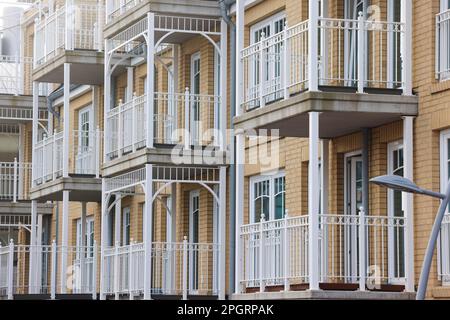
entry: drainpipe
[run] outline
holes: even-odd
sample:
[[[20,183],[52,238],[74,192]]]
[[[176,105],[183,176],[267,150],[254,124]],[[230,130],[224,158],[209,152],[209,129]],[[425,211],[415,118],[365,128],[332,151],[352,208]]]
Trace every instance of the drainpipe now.
[[[64,86],[62,85],[56,90],[50,94],[47,98],[47,109],[53,116],[57,118],[58,122],[60,121],[60,114],[54,109],[53,104],[55,100],[63,96],[64,94]],[[74,90],[80,86],[81,85],[71,85],[70,90]]]
[[[230,268],[229,273],[229,290],[230,294],[234,292],[235,282],[235,226],[236,222],[235,201],[235,157],[234,159],[235,151],[235,139],[233,134],[230,138],[230,154],[233,158],[229,168],[229,181],[230,185],[229,198],[230,217],[229,226],[229,264]],[[219,0],[222,19],[226,22],[230,29],[230,67],[231,71],[230,78],[230,83],[233,84],[236,82],[236,27],[228,13],[231,5],[235,3],[235,0]],[[231,85],[230,90],[230,128],[232,133],[234,128],[233,122],[235,116],[236,94],[236,90],[234,85]]]

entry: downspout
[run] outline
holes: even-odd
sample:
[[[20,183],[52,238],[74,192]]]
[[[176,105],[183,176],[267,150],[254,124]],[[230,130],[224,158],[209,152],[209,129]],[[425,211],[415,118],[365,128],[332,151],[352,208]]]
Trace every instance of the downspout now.
[[[229,194],[229,206],[230,210],[229,231],[229,290],[230,296],[235,290],[235,229],[236,220],[235,203],[235,173],[236,169],[235,164],[235,139],[233,134],[230,138],[230,155],[234,158],[230,160],[229,175],[229,181],[230,185]],[[235,0],[219,0],[219,2],[222,19],[226,22],[230,29],[230,70],[231,68],[230,81],[231,84],[230,89],[230,131],[233,132],[234,128],[235,106],[236,108],[236,90],[234,84],[236,81],[236,27],[228,13],[231,5],[235,3]]]
[[[53,105],[55,100],[63,96],[64,94],[64,86],[62,85],[56,90],[50,94],[47,98],[47,109],[58,121],[59,123],[60,119],[60,114],[54,109]],[[74,90],[80,86],[81,85],[71,85],[70,90]]]

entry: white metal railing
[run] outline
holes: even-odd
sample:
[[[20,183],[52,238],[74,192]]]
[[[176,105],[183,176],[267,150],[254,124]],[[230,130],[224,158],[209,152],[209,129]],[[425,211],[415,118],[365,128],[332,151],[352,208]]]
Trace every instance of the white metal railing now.
[[[190,243],[186,239],[181,243],[152,243],[152,275],[151,294],[182,295],[185,300],[188,295],[217,295],[217,286],[214,282],[218,277],[214,260],[220,248],[217,244],[208,244]],[[126,246],[116,246],[104,250],[104,268],[103,281],[105,294],[130,294],[135,295],[143,293],[144,267],[144,243],[133,243]]]
[[[15,158],[15,162],[0,162],[0,200],[10,200],[14,202],[29,199],[29,188],[31,184],[31,163],[18,162]]]
[[[29,57],[10,56],[0,55],[0,94],[31,95],[32,91],[31,86],[31,81],[32,65],[33,59]]]
[[[34,62],[36,67],[48,61],[57,55],[63,50],[102,50],[103,46],[103,40],[102,31],[105,20],[104,17],[104,6],[97,1],[79,0],[66,1],[65,5],[55,10],[52,14],[48,14],[35,24],[35,47]]]
[[[31,225],[31,216],[30,214],[26,215],[14,214],[1,214],[0,217],[0,227],[30,227]]]
[[[438,274],[439,278],[443,285],[450,285],[450,214],[447,213],[444,217],[441,227],[439,246],[439,255]]]
[[[145,1],[141,0],[109,0],[106,4],[106,11],[107,23],[119,17],[123,14],[124,14],[139,4]]]
[[[218,111],[220,107],[220,97],[212,95],[203,95],[191,94],[187,88],[185,94],[175,93],[154,93],[154,102],[153,131],[154,143],[173,145],[183,143],[187,145],[206,145],[211,144],[218,145],[219,138],[217,134],[218,126]],[[118,106],[108,112],[107,118],[108,136],[106,150],[107,158],[112,159],[137,150],[146,146],[147,129],[146,118],[146,95],[140,96],[134,95],[132,99],[125,103],[119,102]]]
[[[331,283],[350,284],[356,286],[360,286],[360,266],[364,263],[366,289],[380,289],[382,285],[391,284],[403,285],[405,281],[405,253],[404,242],[405,218],[401,217],[373,216],[331,215],[319,215],[319,251],[320,283]],[[284,286],[285,291],[294,286],[307,284],[309,278],[308,263],[310,256],[308,245],[309,240],[308,236],[309,232],[308,216],[296,216],[266,222],[263,216],[260,222],[242,226],[240,236],[243,242],[243,274],[239,277],[244,288],[256,288],[263,292],[266,286]]]
[[[100,166],[103,159],[102,155],[103,137],[103,132],[98,129],[90,131],[73,130],[69,135],[70,144],[69,142],[70,149],[69,174],[90,175],[95,175],[98,177],[100,173]],[[39,141],[34,148],[33,163],[35,167],[33,179],[34,184],[41,184],[53,180],[62,176],[63,172],[63,162],[64,132],[57,132],[55,131],[53,135],[48,137],[45,134],[43,140]]]
[[[362,93],[365,88],[401,88],[403,84],[402,76],[401,39],[404,29],[404,23],[365,20],[361,17],[356,20],[344,19],[318,18],[318,34],[319,52],[317,69],[320,86],[336,86],[353,87]],[[308,89],[309,85],[308,63],[309,47],[309,22],[307,20],[268,37],[262,34],[260,41],[245,48],[241,52],[241,61],[243,69],[243,92],[242,107],[246,110],[262,107],[269,103],[285,98]]]
[[[25,121],[32,120],[32,115],[33,111],[32,108],[25,108],[13,106],[0,106],[0,119],[5,120],[19,120]],[[48,111],[44,109],[39,109],[38,114],[38,119],[43,121],[47,121],[48,119]]]
[[[436,17],[436,75],[437,79],[441,80],[445,80],[450,79],[450,9],[440,13]]]
[[[95,242],[92,246],[79,247],[71,246],[66,247],[57,245],[54,241],[51,245],[15,245],[11,239],[10,245],[4,247],[0,247],[0,296],[6,296],[11,300],[15,294],[50,294],[53,300],[56,294],[70,293],[75,294],[91,294],[95,299],[97,292],[97,279],[98,249]],[[61,254],[67,255],[67,270],[61,270]],[[67,282],[62,285],[60,280],[63,273],[67,274]]]

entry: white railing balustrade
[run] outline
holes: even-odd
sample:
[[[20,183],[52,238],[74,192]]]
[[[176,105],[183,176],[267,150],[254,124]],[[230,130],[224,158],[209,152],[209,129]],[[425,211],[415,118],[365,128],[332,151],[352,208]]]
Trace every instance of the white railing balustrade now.
[[[212,95],[203,95],[191,94],[187,88],[185,93],[154,93],[153,140],[155,144],[175,145],[183,143],[189,146],[205,145],[212,144],[217,145],[219,140],[217,136],[218,120],[218,111],[220,107],[220,97]],[[146,112],[146,95],[140,96],[134,95],[130,101],[124,103],[120,101],[118,106],[108,112],[107,118],[108,136],[106,148],[107,159],[113,159],[145,147],[147,135]]]
[[[9,200],[14,202],[29,199],[29,189],[31,185],[31,164],[27,163],[19,162],[16,160],[13,162],[0,162],[0,200]]]
[[[401,38],[404,32],[404,24],[396,22],[373,21],[365,20],[361,17],[357,20],[343,19],[319,18],[318,25],[318,31],[319,55],[317,68],[319,85],[326,86],[352,87],[359,92],[363,92],[366,88],[383,89],[397,89],[403,86],[402,72],[403,62],[401,58]],[[309,48],[308,36],[309,30],[307,20],[268,37],[262,34],[260,41],[249,46],[241,51],[241,61],[243,69],[243,98],[242,105],[243,109],[248,111],[278,100],[287,98],[291,95],[307,90],[309,86],[308,62]]]
[[[73,145],[74,166],[73,171],[75,174],[86,175],[99,175],[100,167],[103,157],[102,149],[103,137],[103,133],[98,128],[94,131],[86,131],[74,130],[72,135],[73,139]]]
[[[440,13],[436,17],[436,76],[440,81],[450,79],[450,9]]]
[[[33,173],[33,180],[34,184],[41,184],[62,176],[63,162],[63,132],[56,133],[56,130],[53,135],[49,136],[44,135],[43,139],[34,146],[33,159],[33,164],[34,168]]]
[[[33,58],[28,57],[10,56],[0,55],[0,93],[3,94],[26,95],[32,95],[31,82],[31,78]]]
[[[142,0],[108,0],[106,4],[106,11],[107,23],[119,17],[133,8],[144,1]]]
[[[218,254],[219,248],[218,244],[207,244],[189,243],[185,241],[178,243],[152,243],[152,276],[151,293],[159,295],[180,295],[186,298],[189,295],[217,295],[217,273],[215,259]],[[103,277],[105,294],[112,295],[128,294],[137,295],[142,294],[144,289],[144,244],[133,243],[126,246],[116,246],[104,250],[104,270]]]
[[[439,258],[438,271],[438,275],[443,285],[450,285],[450,214],[446,213],[442,222],[440,235],[439,242]]]
[[[98,1],[80,0],[71,0],[61,7],[56,9],[53,13],[47,15],[36,23],[35,28],[35,49],[34,62],[36,67],[45,63],[59,54],[64,50],[102,50],[103,46],[102,35],[102,30],[105,22],[104,15],[104,7]]]
[[[405,217],[371,216],[333,215],[319,215],[319,252],[315,253],[319,255],[319,278],[321,283],[330,284],[334,283],[352,285],[356,290],[360,285],[360,268],[364,267],[367,290],[381,290],[383,285],[405,285],[405,250],[404,245]],[[286,290],[293,290],[304,289],[304,285],[308,284],[309,274],[308,262],[311,254],[308,249],[309,231],[308,216],[287,217],[277,220],[267,221],[262,217],[260,222],[242,226],[240,236],[243,242],[243,274],[239,277],[244,290],[250,290],[265,291],[267,286],[274,287],[282,287]],[[365,248],[363,253],[360,248]],[[360,266],[363,260],[364,266]],[[362,260],[360,254],[364,256]]]

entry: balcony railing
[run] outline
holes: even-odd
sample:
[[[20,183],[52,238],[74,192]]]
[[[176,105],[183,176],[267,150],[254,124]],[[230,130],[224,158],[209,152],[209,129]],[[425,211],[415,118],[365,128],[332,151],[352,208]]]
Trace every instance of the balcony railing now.
[[[34,57],[35,67],[45,63],[65,50],[102,50],[103,46],[103,40],[102,31],[104,23],[104,7],[97,1],[81,0],[66,1],[66,5],[55,10],[53,13],[46,16],[35,25],[35,53]]]
[[[13,162],[0,162],[0,200],[6,200],[15,202],[29,199],[29,189],[31,185],[31,164],[27,163],[19,162],[16,160]]]
[[[439,248],[439,258],[438,271],[439,279],[441,280],[442,284],[447,286],[450,285],[450,214],[447,213],[444,218],[442,223],[440,235]]]
[[[12,300],[14,294],[49,294],[54,298],[56,294],[70,293],[75,294],[92,294],[95,300],[97,291],[97,276],[99,251],[97,245],[83,247],[69,246],[68,247],[56,245],[55,241],[52,245],[39,245],[35,246],[23,245],[17,245],[12,242],[8,245],[0,248],[0,297],[7,297]],[[62,270],[60,260],[61,254],[67,254],[67,270]],[[68,281],[62,286],[60,282],[60,278],[63,272],[68,275]],[[35,279],[30,283],[30,264],[35,274]]]
[[[450,79],[450,9],[438,14],[436,17],[436,75],[437,79],[441,80],[445,80]]]
[[[127,12],[139,4],[144,2],[144,0],[109,0],[111,1],[107,1],[106,7],[106,11],[107,23],[119,17],[123,14]]]
[[[170,145],[183,144],[190,146],[218,145],[218,111],[220,107],[220,97],[212,95],[203,95],[191,94],[187,89],[185,93],[154,93],[154,107],[155,113],[153,117],[154,133],[154,143]],[[147,133],[146,116],[146,95],[141,96],[135,96],[129,101],[121,104],[108,112],[107,119],[108,130],[106,152],[108,159],[112,159],[137,150],[146,146]]]
[[[405,217],[369,216],[364,217],[347,215],[320,215],[319,253],[320,269],[320,282],[346,284],[358,286],[360,277],[360,263],[364,261],[365,279],[367,289],[379,290],[385,284],[405,284],[405,262],[404,239]],[[287,290],[299,288],[309,283],[309,229],[308,216],[300,216],[271,221],[265,221],[263,217],[259,223],[241,226],[241,237],[244,249],[243,260],[243,274],[239,276],[244,289],[254,290],[265,291],[266,286],[282,286]],[[359,258],[361,253],[364,257],[363,261]],[[362,242],[361,235],[367,240]],[[359,249],[364,248],[365,254]]]
[[[102,147],[103,133],[98,129],[95,131],[85,131],[73,130],[69,136],[69,174],[80,175],[99,175],[102,158]],[[33,181],[36,185],[57,179],[63,175],[63,162],[64,132],[55,132],[51,137],[44,136],[43,140],[39,141],[34,148],[34,154],[33,161],[35,170],[33,170]]]
[[[217,265],[214,261],[218,255],[219,245],[215,244],[188,243],[187,240],[180,243],[152,243],[152,277],[151,294],[180,295],[186,299],[188,295],[217,295]],[[127,246],[117,246],[104,250],[104,272],[103,277],[105,294],[127,294],[138,295],[143,293],[144,273],[144,245],[140,243],[134,243]]]
[[[401,88],[403,84],[402,76],[401,39],[404,29],[404,23],[363,20],[361,16],[358,20],[342,19],[318,18],[318,35],[319,51],[318,64],[315,69],[318,73],[319,86],[330,86],[353,87],[360,92],[367,88],[377,88],[388,89]],[[262,34],[262,40],[242,50],[241,55],[241,61],[243,69],[243,97],[241,107],[245,110],[250,110],[309,89],[308,59],[309,51],[309,21],[304,21],[281,32],[266,38]]]
[[[0,94],[23,95],[32,95],[32,73],[33,59],[29,57],[10,56],[0,55]],[[40,95],[44,94],[44,88],[41,88]]]

